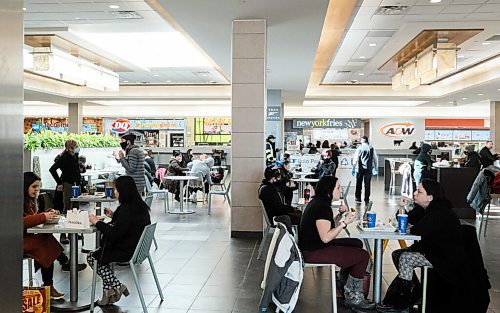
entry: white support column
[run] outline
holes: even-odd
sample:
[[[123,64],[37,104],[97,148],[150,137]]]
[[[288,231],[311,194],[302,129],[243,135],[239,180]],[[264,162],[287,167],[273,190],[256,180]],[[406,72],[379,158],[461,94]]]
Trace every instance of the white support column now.
[[[262,178],[265,165],[265,155],[264,151],[265,143],[264,132],[265,126],[266,88],[266,20],[234,20],[233,24],[232,47],[232,185],[231,237],[260,237],[262,233],[262,214],[257,195],[259,185]]]
[[[68,102],[68,124],[69,132],[71,133],[78,134],[82,131],[83,121],[83,101],[76,101],[72,102]]]
[[[500,101],[491,101],[490,104],[490,137],[493,142],[494,146],[493,151],[497,152],[498,154],[500,151]]]

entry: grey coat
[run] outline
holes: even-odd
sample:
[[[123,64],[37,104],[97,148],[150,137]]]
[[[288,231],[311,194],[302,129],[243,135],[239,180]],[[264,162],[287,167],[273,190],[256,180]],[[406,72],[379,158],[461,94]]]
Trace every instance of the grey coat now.
[[[479,172],[467,196],[467,200],[470,204],[473,209],[481,213],[483,213],[485,206],[491,201],[490,192],[491,192],[490,183],[486,176],[486,171],[490,171],[493,175],[498,171],[492,166]]]
[[[126,148],[126,156],[118,160],[126,170],[126,175],[131,176],[134,180],[137,186],[137,189],[141,195],[144,190],[146,184],[145,180],[144,153],[137,145],[131,145]]]

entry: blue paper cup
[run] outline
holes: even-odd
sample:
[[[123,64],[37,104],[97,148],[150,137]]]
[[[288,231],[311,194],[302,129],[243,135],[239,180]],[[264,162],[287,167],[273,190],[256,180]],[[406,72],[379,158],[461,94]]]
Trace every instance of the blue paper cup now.
[[[401,234],[406,234],[407,230],[408,219],[408,215],[406,214],[398,214],[398,229]]]
[[[111,187],[106,187],[105,190],[105,194],[107,198],[113,198],[113,189],[115,188]]]
[[[78,186],[72,186],[72,190],[73,198],[78,198],[78,197],[80,193],[80,187]]]
[[[374,228],[376,225],[376,212],[370,212],[372,211],[368,212],[367,213],[367,227],[370,228]]]

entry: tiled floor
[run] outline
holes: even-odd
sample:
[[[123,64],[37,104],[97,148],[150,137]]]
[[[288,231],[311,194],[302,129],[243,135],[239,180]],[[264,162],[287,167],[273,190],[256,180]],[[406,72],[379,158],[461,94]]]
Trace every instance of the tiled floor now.
[[[244,313],[257,312],[261,294],[260,284],[262,279],[264,262],[255,259],[259,240],[230,239],[230,211],[227,204],[222,197],[213,197],[212,216],[207,216],[207,206],[198,203],[196,215],[164,215],[161,201],[154,199],[152,211],[153,220],[158,222],[156,237],[160,249],[151,252],[166,301],[161,302],[157,292],[155,283],[147,262],[139,267],[139,277],[149,312],[156,313]],[[325,268],[314,269],[306,268],[299,300],[295,312],[331,312],[331,299],[330,272]],[[489,312],[500,312],[500,248],[497,243],[500,236],[500,208],[495,208],[488,226],[487,237],[480,240],[485,261],[493,287],[490,292],[492,299]],[[116,266],[117,277],[130,288],[130,297],[123,298],[115,305],[96,309],[96,312],[131,313],[142,312],[140,301],[134,286],[132,275],[128,268]],[[397,197],[389,197],[383,191],[382,178],[373,181],[373,209],[382,214],[392,214],[398,201]],[[398,249],[397,242],[391,243],[385,254],[384,262],[383,283],[384,292],[396,273],[389,254],[393,249]],[[88,268],[79,275],[80,299],[89,299],[92,271]],[[55,285],[63,292],[69,294],[69,273],[63,272],[56,264],[55,275]],[[351,312],[339,304],[339,312]],[[351,191],[349,202],[354,203]],[[85,255],[81,254],[80,261],[84,261]],[[90,242],[92,238],[87,238],[86,243]],[[98,298],[101,295],[98,285]]]

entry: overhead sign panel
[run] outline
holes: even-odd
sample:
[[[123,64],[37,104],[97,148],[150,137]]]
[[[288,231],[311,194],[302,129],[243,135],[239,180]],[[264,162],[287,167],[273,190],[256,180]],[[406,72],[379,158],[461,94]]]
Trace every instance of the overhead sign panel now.
[[[346,119],[324,118],[318,119],[293,119],[293,128],[361,128],[361,123],[360,119]]]

